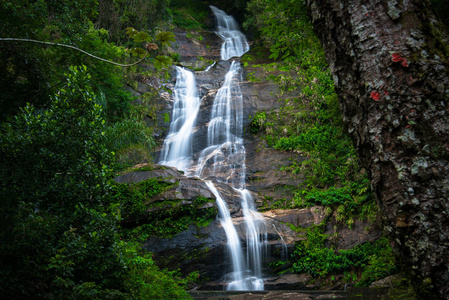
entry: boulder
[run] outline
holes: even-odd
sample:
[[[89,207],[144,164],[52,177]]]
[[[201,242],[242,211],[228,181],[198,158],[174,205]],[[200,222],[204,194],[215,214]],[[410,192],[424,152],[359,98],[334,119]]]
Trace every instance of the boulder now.
[[[270,290],[305,290],[310,289],[316,287],[309,284],[312,279],[311,275],[305,274],[287,274],[285,275],[281,275],[276,277],[270,278],[264,280],[264,285],[265,289]]]

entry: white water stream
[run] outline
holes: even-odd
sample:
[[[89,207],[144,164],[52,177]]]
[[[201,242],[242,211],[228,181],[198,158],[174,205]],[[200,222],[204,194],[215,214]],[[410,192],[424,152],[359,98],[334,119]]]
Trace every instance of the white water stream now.
[[[160,164],[175,167],[182,171],[187,172],[191,164],[192,148],[192,135],[200,105],[200,100],[198,96],[194,74],[192,72],[180,67],[176,67],[177,71],[177,75],[176,84],[174,88],[174,102],[172,116],[172,120],[169,133],[164,142],[162,151]]]
[[[225,275],[228,290],[264,290],[262,264],[267,245],[267,235],[260,232],[266,232],[264,219],[257,211],[250,193],[246,188],[245,180],[246,172],[245,158],[246,154],[243,137],[243,102],[239,84],[242,79],[240,62],[232,61],[223,84],[216,94],[211,113],[211,118],[208,124],[207,146],[200,154],[194,175],[203,179],[209,179],[206,183],[209,188],[216,198],[219,211],[219,220],[225,231],[227,238],[227,245],[230,255],[232,272]],[[172,124],[164,145],[160,163],[186,171],[191,167],[192,155],[192,136],[199,104],[193,73],[178,67],[177,82],[175,88],[175,100],[173,111]],[[222,60],[227,60],[233,57],[239,57],[249,50],[249,45],[244,34],[238,30],[238,25],[234,19],[218,8],[211,6],[217,20],[217,33],[223,40],[221,51]],[[242,247],[239,235],[234,225],[226,203],[210,179],[225,182],[241,193],[241,205],[245,224],[246,236],[246,247]]]
[[[249,45],[247,41],[246,36],[239,30],[239,26],[235,20],[232,16],[228,15],[223,11],[219,9],[214,6],[210,6],[212,10],[216,17],[217,23],[217,35],[223,39],[223,43],[221,49],[221,60],[227,60],[233,57],[240,57],[249,50]]]

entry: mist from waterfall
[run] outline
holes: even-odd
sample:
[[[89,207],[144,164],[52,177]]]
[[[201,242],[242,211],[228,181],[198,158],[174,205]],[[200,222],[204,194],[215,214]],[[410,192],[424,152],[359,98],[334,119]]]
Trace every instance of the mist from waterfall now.
[[[207,185],[216,198],[219,211],[218,218],[226,234],[228,250],[231,262],[232,271],[224,276],[227,282],[226,290],[264,290],[262,268],[262,261],[267,249],[267,238],[265,225],[263,218],[257,211],[251,194],[246,188],[245,178],[246,174],[246,151],[243,138],[243,99],[239,84],[242,80],[242,69],[239,61],[232,61],[223,83],[215,96],[207,133],[207,147],[200,153],[194,175],[206,181]],[[165,141],[160,163],[166,165],[173,166],[184,171],[191,169],[192,159],[192,137],[194,125],[199,108],[199,103],[193,73],[177,66],[177,77],[172,122],[169,133]],[[239,57],[249,50],[249,45],[244,34],[238,30],[238,25],[233,17],[215,7],[210,6],[217,19],[217,33],[223,40],[221,51],[221,60],[227,60],[233,57]],[[227,183],[240,193],[242,210],[245,224],[245,232],[239,235],[234,225],[226,203],[211,180]],[[241,239],[244,233],[246,236],[246,247],[242,246]]]

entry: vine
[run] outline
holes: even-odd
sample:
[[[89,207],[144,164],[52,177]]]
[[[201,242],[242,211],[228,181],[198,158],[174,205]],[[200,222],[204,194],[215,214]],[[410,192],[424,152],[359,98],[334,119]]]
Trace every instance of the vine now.
[[[137,61],[133,63],[129,64],[122,64],[107,60],[96,56],[76,47],[69,45],[50,42],[40,41],[31,39],[13,38],[0,38],[0,41],[6,41],[25,42],[29,42],[47,45],[55,46],[64,47],[78,51],[88,56],[101,61],[118,66],[123,67],[130,67],[138,64],[144,60],[147,56],[148,52],[145,53],[144,57]]]

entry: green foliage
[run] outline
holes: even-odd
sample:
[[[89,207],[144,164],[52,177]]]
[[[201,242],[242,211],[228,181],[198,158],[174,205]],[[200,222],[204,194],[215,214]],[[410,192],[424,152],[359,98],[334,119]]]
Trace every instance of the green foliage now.
[[[191,299],[190,295],[184,289],[188,283],[194,280],[196,273],[189,277],[184,279],[178,277],[175,271],[160,270],[156,265],[152,258],[152,253],[149,252],[142,249],[140,244],[133,242],[128,242],[126,245],[125,260],[128,267],[128,275],[127,286],[133,299]]]
[[[130,100],[131,102],[131,94],[123,89],[125,69],[105,63],[100,63],[93,59],[88,59],[84,56],[60,49],[55,49],[53,55],[57,55],[57,62],[59,66],[69,63],[75,65],[83,63],[87,65],[92,76],[92,88],[96,94],[103,95],[104,101],[100,104],[104,107],[106,121],[113,122],[126,118],[129,114],[131,109]],[[119,61],[129,57],[124,48],[116,46],[114,44],[106,42],[108,34],[104,29],[95,30],[91,25],[88,30],[82,38],[79,47],[95,55],[115,61]]]
[[[257,53],[250,51],[245,62],[253,67],[263,69],[261,78],[255,79],[261,81],[268,80],[276,83],[280,89],[280,95],[294,93],[299,96],[287,98],[280,108],[273,111],[264,111],[256,113],[250,124],[251,132],[260,134],[268,146],[278,150],[299,153],[308,159],[293,159],[289,165],[282,166],[281,170],[289,172],[293,175],[305,175],[305,181],[296,191],[294,201],[287,202],[286,208],[316,205],[324,205],[337,210],[341,205],[339,216],[351,222],[353,216],[361,215],[372,220],[375,216],[374,201],[369,188],[369,182],[366,174],[359,165],[355,150],[349,138],[343,131],[342,120],[331,76],[326,63],[323,50],[318,39],[313,32],[311,23],[308,17],[307,8],[302,0],[284,0],[280,1],[264,0],[253,0],[248,3],[248,11],[252,28],[247,23],[247,28],[255,30],[260,37],[264,46],[270,48],[271,58],[281,60],[256,66]]]
[[[175,42],[175,36],[172,32],[164,31],[165,32],[160,32],[157,34],[156,35],[155,39],[162,44],[162,46],[166,47],[171,46],[171,42]]]
[[[209,225],[210,222],[215,219],[218,212],[216,208],[201,209],[197,206],[193,205],[183,205],[177,206],[174,204],[175,207],[171,207],[151,213],[146,222],[140,226],[132,229],[127,232],[127,237],[143,241],[152,236],[156,236],[168,238],[172,237],[177,234],[188,229],[190,225],[195,224],[199,227],[203,227]]]
[[[144,213],[147,208],[145,204],[150,198],[158,194],[171,185],[165,181],[159,180],[155,178],[151,178],[144,181],[138,183],[132,184],[120,184],[114,183],[112,184],[113,190],[113,201],[120,204],[122,210],[122,214],[124,218],[131,216],[139,216]]]
[[[91,80],[86,67],[70,69],[65,84],[51,100],[48,109],[39,110],[28,105],[10,122],[1,124],[0,148],[2,171],[1,169],[0,196],[3,202],[0,211],[1,223],[0,234],[1,292],[4,297],[19,298],[98,299],[121,299],[126,298],[149,299],[188,299],[184,288],[189,279],[182,279],[172,272],[162,271],[155,266],[147,253],[140,249],[136,244],[120,242],[118,226],[120,206],[110,202],[118,202],[125,214],[143,211],[142,202],[164,189],[164,184],[151,179],[131,187],[111,183],[112,169],[108,166],[112,161],[112,154],[106,149],[105,123],[99,101],[90,87]]]
[[[151,41],[151,37],[148,33],[143,31],[139,31],[132,27],[128,27],[126,30],[126,34],[137,43]]]
[[[268,0],[253,0],[248,3],[247,10],[248,14],[247,19],[242,26],[248,30],[255,30],[257,35],[261,37],[265,45],[270,48],[271,54],[270,58],[291,61],[296,61],[298,57],[303,57],[309,55],[321,55],[316,51],[320,51],[319,41],[313,31],[313,29],[307,14],[307,8],[303,0],[284,0],[280,1]]]
[[[398,271],[395,260],[394,256],[390,247],[387,243],[386,239],[384,239],[379,242],[384,243],[383,248],[379,248],[375,254],[369,256],[369,260],[367,265],[361,276],[360,280],[357,284],[357,286],[364,287],[370,286],[372,282],[379,280],[396,273]]]
[[[153,137],[151,128],[146,125],[143,122],[131,119],[126,119],[116,123],[106,128],[105,133],[108,149],[114,152],[116,156],[116,162],[121,165],[134,165],[138,163],[147,162],[151,155],[151,151],[155,146],[155,142]]]
[[[162,25],[161,22],[169,18],[168,4],[170,0],[99,0],[98,10],[99,14],[95,21],[96,27],[104,28],[109,31],[112,40],[119,43],[126,41],[123,34],[128,27],[134,27],[139,31],[146,29],[152,29]]]
[[[120,204],[112,204],[115,190],[111,189],[112,163],[114,159],[111,150],[115,151],[120,163],[129,164],[148,160],[154,143],[151,131],[142,120],[155,115],[154,111],[132,109],[130,93],[123,89],[125,75],[140,71],[137,66],[127,70],[98,61],[62,47],[46,47],[40,45],[0,42],[0,51],[0,180],[1,216],[0,245],[0,291],[5,298],[101,299],[146,298],[183,299],[188,298],[183,289],[187,281],[176,274],[152,268],[134,267],[147,256],[135,246],[119,241]],[[166,34],[154,43],[151,31],[144,31],[144,24],[156,25],[160,20],[166,18],[168,1],[145,0],[129,1],[104,0],[72,1],[1,1],[0,14],[2,21],[1,37],[28,38],[72,45],[100,57],[115,61],[128,60],[133,51],[109,42],[126,42],[125,28],[133,26],[139,30],[127,46],[149,51],[158,60],[161,67],[167,67],[170,61],[166,59],[164,49],[173,39],[173,34]],[[125,201],[122,210],[139,207]],[[81,64],[87,67],[69,69],[70,73],[64,73],[70,66]],[[142,194],[152,194],[142,186],[137,190]],[[130,260],[124,249],[136,254]],[[127,120],[131,114],[136,121]],[[150,107],[143,99],[145,107]]]
[[[159,55],[154,58],[154,65],[157,69],[161,69],[170,67],[171,66],[173,61],[172,60],[170,57],[163,55]]]
[[[266,115],[265,111],[263,111],[255,114],[252,118],[250,124],[250,130],[252,133],[256,133],[262,130],[263,129],[266,122]]]
[[[207,19],[210,14],[210,9],[208,5],[203,1],[199,1],[195,0],[191,1],[175,0],[170,0],[170,9],[172,16],[172,21],[175,26],[187,29],[208,29],[206,24]]]
[[[108,295],[120,295],[124,290],[124,283],[121,278],[125,270],[116,241],[118,215],[106,213],[109,205],[106,196],[109,190],[108,181],[111,171],[109,166],[112,157],[105,147],[104,138],[101,133],[104,129],[101,108],[96,102],[96,97],[89,85],[90,78],[85,67],[74,68],[67,75],[66,83],[51,100],[47,109],[39,111],[28,104],[11,122],[1,124],[0,151],[2,169],[0,187],[0,195],[3,200],[0,218],[8,222],[1,222],[1,235],[2,241],[0,255],[1,262],[2,294],[7,297],[50,297],[72,299],[83,297],[99,298]]]
[[[104,111],[107,115],[107,119],[113,121],[125,115],[129,110],[130,95],[122,89],[123,81],[123,69],[89,58],[76,51],[61,47],[53,47],[45,48],[40,45],[31,45],[27,43],[6,43],[2,42],[0,52],[1,78],[0,85],[3,97],[0,98],[0,107],[5,108],[2,112],[2,119],[14,114],[28,102],[32,104],[37,108],[46,107],[50,95],[65,81],[63,72],[71,65],[78,65],[83,64],[88,67],[92,76],[92,88],[96,93],[105,95]],[[82,3],[69,0],[62,1],[40,1],[35,5],[21,1],[13,1],[6,4],[2,2],[0,12],[4,17],[5,25],[0,37],[26,37],[41,40],[48,40],[63,44],[72,45],[98,56],[112,60],[121,60],[127,57],[124,49],[107,42],[108,32],[104,29],[95,29],[91,21],[96,15],[96,1],[87,1]],[[70,10],[74,8],[79,10]]]
[[[298,243],[292,255],[292,266],[291,270],[297,273],[307,273],[311,275],[315,278],[326,278],[327,276],[341,274],[361,274],[361,276],[347,276],[347,280],[358,281],[358,286],[368,286],[375,281],[397,272],[392,251],[386,238],[379,239],[374,242],[368,242],[358,245],[352,249],[335,251],[325,246],[328,236],[323,234],[323,226],[317,226],[308,229],[306,232],[307,239]]]
[[[217,210],[215,207],[205,208],[202,207],[204,204],[213,200],[202,197],[198,197],[191,203],[183,201],[171,203],[169,202],[153,203],[152,206],[147,204],[145,206],[142,202],[151,198],[147,196],[139,199],[137,197],[133,200],[127,200],[128,202],[132,201],[135,208],[135,212],[134,217],[147,209],[156,208],[151,213],[147,213],[145,217],[145,223],[141,225],[126,231],[127,237],[141,241],[145,241],[150,236],[171,237],[180,232],[187,230],[190,225],[194,224],[199,227],[207,226],[210,222],[216,218]]]
[[[45,1],[15,0],[10,1],[2,1],[0,5],[0,15],[6,25],[3,32],[7,36],[14,36],[10,33],[18,33],[20,37],[32,37],[26,34],[34,35],[48,26],[54,29],[57,28],[60,35],[69,36],[77,35],[83,32],[89,24],[97,15],[96,4],[97,0],[91,0],[81,1],[71,0],[57,1],[53,0]],[[22,28],[15,27],[18,25],[24,25]]]
[[[151,198],[165,190],[173,185],[162,179],[151,178],[141,182],[129,184],[123,184],[111,183],[113,189],[112,196],[113,202],[119,204],[124,218],[134,220],[138,223],[145,221],[142,225],[126,230],[128,238],[144,241],[151,235],[156,235],[164,237],[170,237],[187,229],[191,224],[195,224],[200,227],[208,225],[217,215],[217,210],[215,207],[207,208],[202,208],[205,204],[214,200],[202,197],[195,198],[193,202],[182,201],[178,202],[163,201],[152,203]]]

